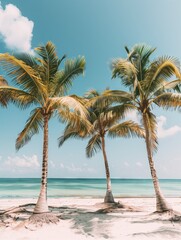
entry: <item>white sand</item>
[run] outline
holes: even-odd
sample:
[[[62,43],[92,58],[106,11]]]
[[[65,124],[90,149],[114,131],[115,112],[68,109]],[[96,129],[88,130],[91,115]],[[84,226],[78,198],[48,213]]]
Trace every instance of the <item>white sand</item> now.
[[[130,206],[134,206],[138,211],[129,211],[117,209],[110,213],[97,213],[95,212],[103,206],[102,199],[95,199],[65,198],[60,199],[49,199],[48,202],[50,206],[64,207],[60,210],[62,218],[58,224],[53,224],[45,225],[40,228],[34,228],[28,229],[24,228],[16,229],[17,224],[19,224],[21,219],[10,223],[8,227],[0,227],[0,240],[78,240],[105,239],[128,240],[164,240],[168,239],[175,240],[181,240],[181,223],[174,223],[168,220],[168,213],[161,216],[157,214],[150,214],[155,211],[155,199],[151,198],[132,198],[116,199]],[[0,199],[0,210],[26,203],[35,203],[36,199]],[[169,198],[168,201],[174,209],[181,212],[181,198]]]

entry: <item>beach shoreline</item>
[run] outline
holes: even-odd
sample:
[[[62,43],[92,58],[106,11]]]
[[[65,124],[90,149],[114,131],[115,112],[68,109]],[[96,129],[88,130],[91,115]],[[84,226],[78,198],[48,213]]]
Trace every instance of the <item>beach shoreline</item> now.
[[[0,226],[0,239],[7,240],[50,240],[48,239],[59,240],[61,235],[63,239],[69,240],[76,239],[74,240],[95,239],[122,239],[126,240],[133,239],[145,240],[166,239],[179,240],[181,237],[181,223],[174,223],[168,220],[168,216],[165,214],[161,216],[153,214],[155,210],[155,205],[156,203],[155,198],[116,198],[115,200],[120,202],[127,206],[131,207],[133,209],[115,209],[107,213],[97,213],[101,208],[105,208],[105,204],[103,202],[103,198],[69,198],[48,198],[48,206],[59,209],[60,213],[60,221],[56,224],[52,224],[44,225],[41,227],[33,229],[23,228],[17,229],[16,226],[21,221],[20,218],[10,223],[8,227]],[[33,198],[23,199],[0,199],[0,210],[6,209],[29,203],[35,204],[37,199]],[[177,211],[181,212],[181,198],[167,198],[168,203]]]

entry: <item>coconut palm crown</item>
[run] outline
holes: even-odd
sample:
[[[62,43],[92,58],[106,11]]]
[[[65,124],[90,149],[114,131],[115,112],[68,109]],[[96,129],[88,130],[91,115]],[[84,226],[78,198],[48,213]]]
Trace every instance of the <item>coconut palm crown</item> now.
[[[89,113],[87,116],[87,122],[83,121],[79,121],[75,124],[76,121],[71,121],[66,127],[63,135],[59,139],[59,146],[61,146],[67,139],[72,138],[89,138],[89,140],[86,149],[86,154],[89,159],[91,157],[100,150],[102,150],[104,160],[106,176],[107,184],[107,189],[106,194],[104,200],[105,203],[114,203],[114,198],[112,193],[110,173],[105,144],[105,136],[107,135],[111,137],[129,137],[134,136],[143,137],[144,133],[143,129],[136,123],[132,121],[125,121],[120,123],[119,120],[124,118],[127,112],[131,110],[131,106],[128,104],[124,104],[119,106],[119,110],[113,106],[107,101],[97,102],[97,98],[98,99],[107,92],[100,93],[96,90],[92,90],[86,93],[86,105],[88,109]],[[79,118],[79,116],[75,114],[74,119]]]
[[[146,146],[150,169],[156,196],[157,206],[157,211],[161,212],[170,210],[170,206],[168,206],[160,189],[155,167],[154,168],[153,154],[157,149],[157,129],[156,116],[153,114],[152,109],[154,105],[167,109],[180,107],[181,103],[181,94],[179,93],[180,77],[180,65],[178,60],[169,56],[160,57],[150,62],[150,57],[155,50],[155,49],[143,44],[135,45],[131,51],[126,46],[126,50],[128,55],[126,59],[117,59],[112,62],[112,78],[120,77],[122,85],[129,88],[129,92],[116,90],[114,91],[107,91],[104,97],[106,99],[113,102],[122,102],[129,103],[140,115],[145,131],[145,136]],[[176,79],[172,80],[174,75]]]
[[[7,99],[15,104],[19,107],[24,109],[30,106],[36,106],[31,112],[23,130],[20,133],[16,141],[16,149],[18,150],[31,140],[33,135],[39,133],[40,129],[43,129],[43,150],[42,173],[40,194],[33,213],[43,213],[48,212],[47,199],[47,186],[48,164],[48,123],[51,117],[55,116],[57,112],[61,108],[67,109],[69,107],[80,112],[84,116],[83,107],[80,108],[81,102],[77,96],[65,96],[69,88],[72,84],[72,80],[84,72],[85,65],[85,61],[84,57],[80,57],[73,59],[66,60],[62,69],[60,69],[60,65],[65,58],[65,55],[60,59],[58,58],[54,44],[51,42],[47,42],[45,46],[40,46],[35,49],[36,57],[25,53],[12,56],[7,53],[3,54],[0,54],[0,63],[6,73],[12,80],[18,88],[10,86],[0,87],[0,93],[5,94]]]

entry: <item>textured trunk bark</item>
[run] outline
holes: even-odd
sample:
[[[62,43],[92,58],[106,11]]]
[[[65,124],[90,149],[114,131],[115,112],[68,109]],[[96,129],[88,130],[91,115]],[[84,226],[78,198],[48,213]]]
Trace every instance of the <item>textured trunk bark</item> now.
[[[48,122],[49,118],[48,115],[44,115],[44,132],[43,149],[43,153],[42,170],[41,187],[39,197],[36,205],[34,211],[34,213],[42,213],[49,212],[47,202],[47,182],[48,164]]]
[[[158,212],[162,212],[170,210],[170,208],[167,203],[162,193],[161,192],[158,179],[157,177],[156,170],[154,166],[154,163],[152,155],[152,144],[150,128],[149,127],[146,113],[144,113],[142,114],[143,120],[143,122],[145,130],[145,137],[147,153],[148,158],[149,162],[150,170],[153,182],[155,192],[156,196],[156,209]]]
[[[107,189],[106,194],[104,200],[105,203],[113,203],[115,202],[114,199],[112,192],[111,185],[111,181],[109,167],[106,153],[105,148],[105,140],[103,136],[101,139],[102,146],[102,150],[104,159],[105,167],[106,175],[107,185]]]

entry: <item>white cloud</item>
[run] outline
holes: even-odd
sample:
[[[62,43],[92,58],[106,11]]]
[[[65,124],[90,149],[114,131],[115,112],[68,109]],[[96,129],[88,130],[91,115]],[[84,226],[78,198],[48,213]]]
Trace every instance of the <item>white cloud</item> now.
[[[140,123],[139,116],[138,118],[137,111],[133,111],[135,110],[131,111],[126,114],[126,118],[129,120],[131,120],[137,123]]]
[[[50,161],[50,166],[53,168],[57,167],[56,166],[54,162],[52,161]]]
[[[67,166],[66,165],[67,170],[74,172],[82,172],[82,168],[80,167],[75,166],[72,162],[71,165]]]
[[[11,4],[7,4],[4,9],[2,7],[0,2],[0,36],[4,42],[7,48],[18,51],[28,52],[32,52],[31,47],[31,42],[33,34],[32,33],[34,25],[33,21],[29,20],[28,18],[23,16],[20,11],[15,5]]]
[[[87,164],[83,164],[83,166],[77,166],[73,163],[69,164],[70,165],[65,165],[62,163],[60,163],[60,168],[65,170],[69,172],[80,172],[78,173],[83,172],[81,173],[90,172],[88,173],[93,172],[95,172],[95,169],[88,167],[88,166]]]
[[[13,169],[15,168],[18,169],[18,168],[25,169],[29,169],[27,168],[33,169],[37,169],[41,166],[40,165],[38,161],[38,157],[35,155],[34,155],[31,157],[25,156],[25,155],[21,157],[16,156],[14,157],[9,156],[7,160],[5,160],[4,165]]]
[[[64,169],[64,164],[62,163],[60,163],[60,168]]]
[[[142,167],[143,166],[141,162],[136,162],[136,164],[138,167]]]
[[[167,120],[165,116],[161,116],[157,117],[157,122],[158,120],[157,124],[158,128],[157,126],[157,132],[158,138],[163,138],[174,135],[175,134],[181,131],[181,127],[180,127],[177,125],[171,127],[166,129],[165,127],[166,123]]]
[[[129,167],[130,166],[128,162],[124,162],[124,164],[123,162],[124,166]]]

